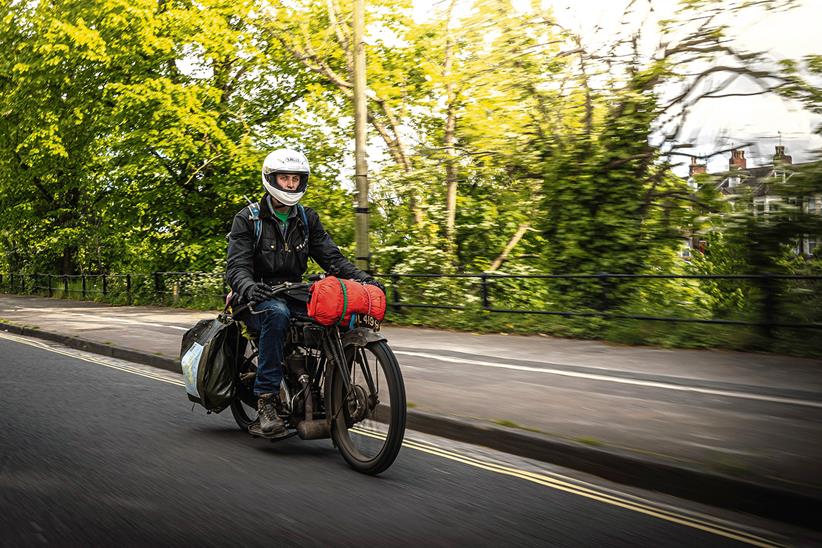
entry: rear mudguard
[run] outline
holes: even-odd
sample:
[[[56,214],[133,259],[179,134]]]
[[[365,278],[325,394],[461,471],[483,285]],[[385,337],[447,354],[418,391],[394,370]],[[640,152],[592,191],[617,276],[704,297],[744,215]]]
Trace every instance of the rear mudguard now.
[[[362,327],[352,329],[341,336],[343,347],[356,346],[363,347],[370,343],[374,342],[388,340],[383,335],[370,329]]]

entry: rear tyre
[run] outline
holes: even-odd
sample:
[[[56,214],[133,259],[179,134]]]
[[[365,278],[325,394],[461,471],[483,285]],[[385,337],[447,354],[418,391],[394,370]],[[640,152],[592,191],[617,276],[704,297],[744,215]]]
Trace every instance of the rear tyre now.
[[[349,365],[351,390],[347,395],[339,368],[334,366],[329,391],[332,436],[343,457],[352,468],[365,474],[376,475],[387,469],[395,460],[401,447],[406,425],[406,394],[400,368],[395,356],[385,341],[377,341],[362,347],[350,347],[346,349],[346,357]]]
[[[257,397],[253,394],[254,381],[255,383],[257,364],[256,366],[257,353],[255,352],[249,355],[244,357],[243,362],[238,369],[237,387],[236,394],[230,405],[231,412],[240,430],[245,431],[258,419],[257,406]]]

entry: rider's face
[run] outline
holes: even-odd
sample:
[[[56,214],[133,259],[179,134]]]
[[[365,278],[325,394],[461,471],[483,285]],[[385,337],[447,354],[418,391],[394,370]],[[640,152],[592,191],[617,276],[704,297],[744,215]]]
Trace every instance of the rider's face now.
[[[277,184],[283,189],[288,191],[292,191],[297,190],[300,184],[300,175],[298,174],[279,173],[276,175],[277,179]]]

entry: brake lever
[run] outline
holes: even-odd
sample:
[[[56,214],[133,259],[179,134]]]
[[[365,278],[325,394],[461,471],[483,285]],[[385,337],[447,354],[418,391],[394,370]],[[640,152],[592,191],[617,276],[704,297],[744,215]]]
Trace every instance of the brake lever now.
[[[266,284],[269,290],[268,295],[269,298],[272,298],[283,291],[287,290],[291,286],[291,282],[284,282],[273,286]]]

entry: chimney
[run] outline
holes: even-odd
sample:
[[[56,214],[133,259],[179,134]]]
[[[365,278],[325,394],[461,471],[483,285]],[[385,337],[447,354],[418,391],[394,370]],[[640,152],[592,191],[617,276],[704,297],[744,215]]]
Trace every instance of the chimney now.
[[[780,164],[787,165],[792,165],[792,156],[786,155],[785,152],[785,147],[782,145],[778,145],[775,147],[776,151],[773,157],[773,164],[776,165]]]
[[[744,153],[744,150],[740,149],[731,150],[732,154],[731,158],[729,162],[729,170],[742,170],[746,169],[746,161]]]
[[[691,157],[691,163],[689,167],[689,176],[692,177],[697,174],[706,174],[706,164],[697,164],[697,157]]]

